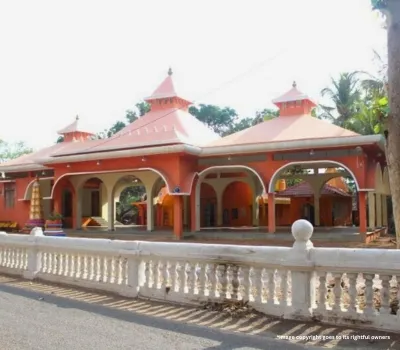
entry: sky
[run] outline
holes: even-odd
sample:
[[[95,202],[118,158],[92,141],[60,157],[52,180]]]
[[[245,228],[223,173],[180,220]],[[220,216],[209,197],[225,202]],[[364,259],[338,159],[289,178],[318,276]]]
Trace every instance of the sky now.
[[[35,149],[51,145],[57,138],[57,131],[72,122],[77,114],[90,131],[97,132],[109,127],[118,119],[124,120],[125,112],[151,93],[167,75],[168,68],[172,67],[178,92],[190,101],[233,107],[242,117],[253,116],[257,110],[272,107],[271,100],[287,91],[295,79],[299,89],[319,101],[321,89],[329,85],[330,79],[345,71],[361,70],[375,72],[373,49],[385,53],[386,34],[376,13],[371,11],[370,0],[167,0],[148,0],[144,1],[120,0],[70,0],[66,1],[42,0],[0,1],[0,139],[10,142],[23,141]]]

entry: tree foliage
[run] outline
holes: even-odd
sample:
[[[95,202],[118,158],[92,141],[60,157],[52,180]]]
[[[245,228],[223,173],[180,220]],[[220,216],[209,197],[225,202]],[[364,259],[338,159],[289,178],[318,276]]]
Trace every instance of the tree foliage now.
[[[28,154],[33,152],[33,149],[29,147],[23,142],[9,143],[2,140],[0,140],[0,163],[8,161],[19,157],[23,155]]]

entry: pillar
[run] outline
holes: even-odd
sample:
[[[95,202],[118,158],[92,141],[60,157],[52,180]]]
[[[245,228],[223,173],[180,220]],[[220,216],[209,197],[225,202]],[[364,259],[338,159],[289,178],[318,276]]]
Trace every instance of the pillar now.
[[[388,220],[387,203],[387,197],[386,195],[382,195],[382,225],[386,227],[388,226]]]
[[[73,224],[73,228],[76,229],[81,229],[82,227],[82,207],[83,193],[83,189],[81,188],[76,188],[75,191],[75,204],[74,202],[75,208],[75,219]]]
[[[115,229],[115,217],[114,213],[115,209],[114,201],[114,197],[113,193],[112,188],[108,188],[106,189],[107,207],[107,226],[108,231],[114,231]],[[105,207],[103,204],[103,208]],[[104,213],[103,216],[104,218]]]
[[[218,227],[222,227],[223,225],[223,196],[224,190],[222,190],[219,188],[217,188],[213,187],[216,193],[217,199],[217,218],[216,222]]]
[[[175,238],[179,240],[182,239],[183,233],[183,222],[182,217],[183,203],[182,196],[176,195],[174,197],[174,221],[173,226],[174,234]]]
[[[368,227],[373,230],[375,229],[375,214],[376,210],[375,203],[375,193],[373,192],[368,192],[368,207],[369,213]]]
[[[258,225],[259,227],[259,204],[257,200],[257,195],[253,194],[252,214],[252,225],[257,227]]]
[[[366,199],[366,192],[359,192],[358,195],[358,200],[359,220],[359,230],[360,234],[366,234],[367,230],[367,226]]]
[[[378,227],[382,227],[382,195],[377,193],[376,196],[376,226]]]
[[[275,193],[268,193],[268,233],[275,233],[276,229],[276,225],[275,208]]]
[[[191,193],[190,198],[190,230],[191,232],[195,232],[197,231],[196,226],[197,215],[198,215],[197,211],[196,192],[194,189],[196,188],[197,179],[193,185],[194,186]]]
[[[154,210],[152,194],[151,193],[147,193],[147,204],[146,202],[147,208],[147,231],[151,231],[150,232],[154,230],[154,221],[153,208]]]
[[[189,223],[189,196],[184,196],[183,199],[183,212],[184,214],[183,219],[183,223],[184,227],[188,227]]]
[[[319,191],[314,193],[314,216],[315,226],[320,226],[320,193]]]

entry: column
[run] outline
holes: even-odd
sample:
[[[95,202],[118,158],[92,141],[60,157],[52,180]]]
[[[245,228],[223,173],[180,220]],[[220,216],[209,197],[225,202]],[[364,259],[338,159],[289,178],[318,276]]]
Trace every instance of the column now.
[[[382,195],[377,193],[376,196],[376,226],[378,227],[382,227]]]
[[[189,223],[189,196],[184,196],[183,199],[183,208],[184,206],[183,213],[184,213],[183,222],[184,227],[188,227]]]
[[[114,213],[115,209],[114,202],[114,196],[112,193],[112,188],[107,188],[106,191],[107,191],[106,195],[107,201],[107,221],[108,231],[114,231],[115,229],[115,217]],[[105,207],[103,204],[103,208]],[[104,218],[104,213],[103,216]]]
[[[375,229],[375,214],[376,210],[375,205],[375,193],[373,192],[368,192],[368,202],[369,218],[368,227],[373,230]]]
[[[81,188],[76,188],[75,191],[75,221],[73,224],[73,228],[76,229],[81,229],[82,227],[82,205],[83,193],[83,189]]]
[[[214,187],[217,197],[217,218],[216,222],[218,227],[222,227],[223,225],[223,192],[225,191],[222,191],[218,188],[216,188]]]
[[[259,196],[253,195],[252,215],[252,225],[256,227],[259,226],[259,204],[257,200],[257,197]]]
[[[359,233],[365,235],[367,231],[367,224],[366,205],[366,192],[359,192],[358,195],[358,200],[359,220]]]
[[[192,191],[190,197],[190,231],[192,232],[196,232],[196,214],[197,216],[196,207],[197,209],[196,200],[196,191],[194,190],[196,188],[196,184],[194,184],[194,189],[192,189]]]
[[[183,203],[182,196],[176,195],[174,197],[174,223],[173,227],[175,239],[179,240],[182,239],[183,233],[183,222],[182,217]]]
[[[319,191],[314,193],[314,216],[315,226],[320,226],[320,195]]]
[[[151,232],[152,231],[154,230],[154,220],[153,207],[154,209],[153,203],[153,199],[152,190],[148,190],[147,193],[147,204],[146,202],[147,210],[147,231]]]
[[[382,195],[382,225],[386,227],[388,226],[388,221],[387,204],[387,197],[386,195]]]
[[[275,233],[276,229],[275,207],[275,193],[268,193],[268,233]]]

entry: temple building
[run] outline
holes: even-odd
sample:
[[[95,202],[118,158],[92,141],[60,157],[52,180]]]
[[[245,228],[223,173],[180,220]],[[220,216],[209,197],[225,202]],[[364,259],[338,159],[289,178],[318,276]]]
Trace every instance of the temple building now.
[[[384,146],[384,138],[380,135],[363,136],[313,117],[311,111],[317,105],[293,83],[290,90],[273,101],[279,109],[279,117],[222,138],[188,112],[191,102],[176,91],[171,70],[167,76],[157,89],[145,100],[151,107],[149,112],[108,139],[95,139],[93,133],[82,126],[79,118],[59,132],[64,141],[0,165],[0,171],[4,174],[0,182],[0,221],[13,221],[22,229],[29,220],[33,185],[39,182],[44,220],[54,212],[62,214],[65,226],[76,230],[89,225],[101,225],[113,232],[116,228],[116,204],[122,191],[129,186],[143,186],[147,196],[132,204],[138,208],[137,225],[144,225],[149,232],[159,228],[170,228],[179,239],[185,230],[195,232],[205,229],[257,227],[266,233],[276,233],[277,227],[291,225],[295,219],[306,218],[315,225],[328,227],[357,225],[359,233],[363,234],[388,225],[387,198],[390,194]],[[354,197],[357,203],[357,221],[354,220]],[[352,192],[346,179],[350,176],[354,187]]]

